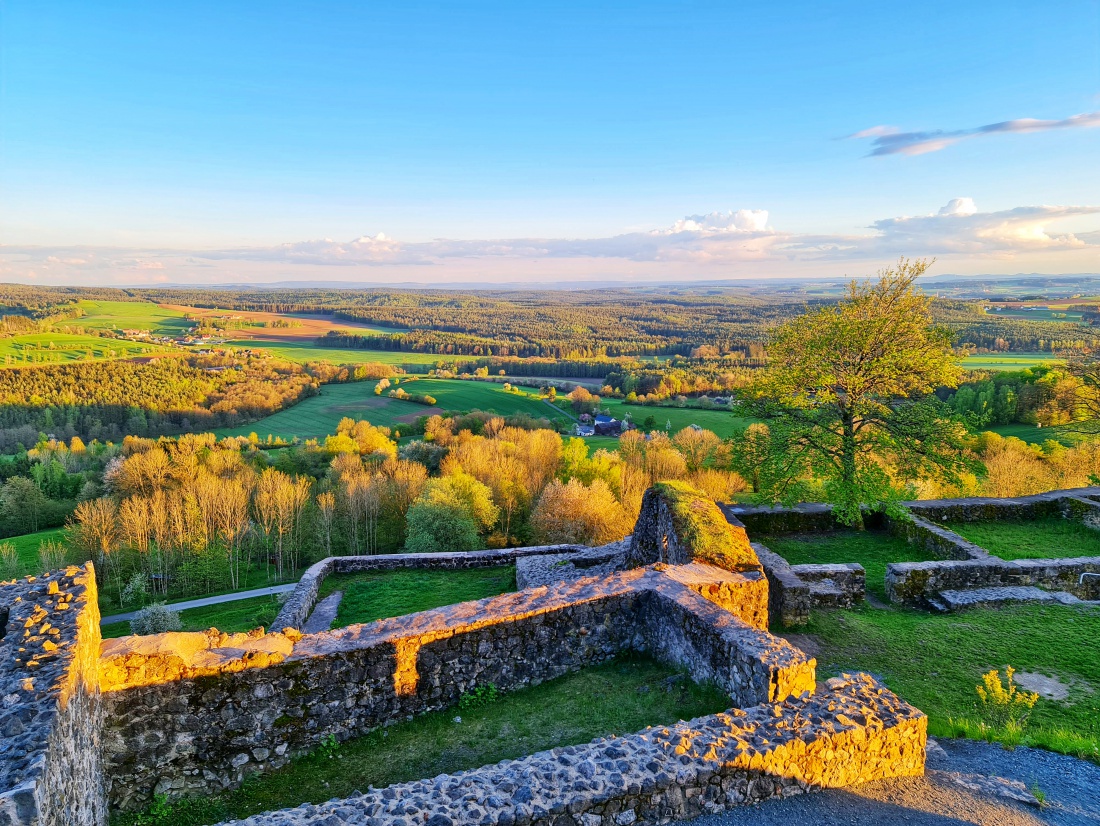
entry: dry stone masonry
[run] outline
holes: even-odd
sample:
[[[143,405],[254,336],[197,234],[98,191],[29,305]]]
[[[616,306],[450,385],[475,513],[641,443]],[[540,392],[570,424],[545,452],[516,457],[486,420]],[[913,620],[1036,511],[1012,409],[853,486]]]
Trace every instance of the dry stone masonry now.
[[[99,616],[94,575],[90,564],[85,568],[71,567],[61,572],[0,584],[0,826],[93,826],[104,822],[107,813],[100,759],[102,716],[98,690]]]
[[[544,753],[467,772],[370,791],[351,799],[256,816],[248,824],[412,826],[553,824],[557,826],[618,826],[692,816],[774,796],[924,771],[925,716],[862,674],[815,685],[815,661],[768,630],[769,583],[745,534],[690,490],[651,491],[632,541],[596,550],[562,546],[462,554],[330,559],[313,568],[284,610],[288,622],[277,633],[178,633],[100,641],[92,566],[0,586],[0,686],[1,698],[0,826],[105,826],[108,807],[141,809],[158,793],[172,797],[219,792],[315,748],[324,738],[346,739],[429,710],[448,708],[472,688],[492,683],[505,692],[532,685],[631,651],[641,651],[716,685],[730,697],[730,711],[685,723]],[[326,573],[398,567],[470,567],[518,562],[523,591],[309,636],[296,630],[311,608]]]

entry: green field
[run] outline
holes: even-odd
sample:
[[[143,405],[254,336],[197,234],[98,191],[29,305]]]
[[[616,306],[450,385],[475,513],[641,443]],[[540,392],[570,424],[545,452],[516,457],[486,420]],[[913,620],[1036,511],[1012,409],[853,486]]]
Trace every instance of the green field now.
[[[987,315],[991,317],[1007,318],[1030,321],[1049,321],[1073,323],[1080,323],[1083,317],[1081,312],[1044,307],[1022,308],[1005,308],[988,311]]]
[[[87,329],[104,330],[140,329],[149,331],[159,335],[181,335],[193,324],[184,318],[184,314],[178,310],[164,308],[148,302],[94,301],[84,300],[77,304],[86,314],[78,319],[73,319],[72,324],[82,326]]]
[[[481,703],[460,702],[459,707],[423,715],[294,760],[282,768],[251,779],[238,790],[161,807],[154,813],[114,813],[110,826],[199,826],[312,802],[348,797],[358,791],[465,770],[558,747],[589,742],[599,736],[634,733],[649,725],[667,725],[727,709],[730,700],[712,686],[701,686],[648,658],[624,657],[531,687],[495,696]],[[419,812],[401,822],[422,824],[426,816]]]
[[[0,363],[9,366],[67,363],[99,359],[123,358],[167,352],[168,348],[160,345],[87,335],[59,333],[40,333],[29,335],[22,335],[0,340]]]
[[[617,399],[605,399],[602,406],[621,421],[628,413],[632,422],[640,429],[648,416],[653,416],[657,422],[657,430],[664,431],[667,424],[671,422],[670,433],[675,433],[693,424],[712,431],[721,438],[727,438],[736,434],[752,423],[752,419],[736,415],[732,412],[724,410],[706,410],[691,408],[663,407],[636,405],[628,405]]]
[[[1005,354],[977,354],[968,356],[962,360],[963,368],[969,370],[1021,370],[1042,365],[1051,366],[1062,362],[1063,360],[1050,353],[1009,353]]]
[[[410,394],[431,395],[438,400],[435,408],[374,394],[375,381],[324,385],[319,395],[249,425],[216,431],[219,437],[247,435],[254,432],[264,439],[269,435],[290,439],[296,437],[304,439],[322,437],[335,432],[338,423],[344,416],[400,430],[422,416],[434,411],[465,412],[476,409],[506,415],[523,413],[536,417],[566,420],[566,415],[528,393],[508,393],[498,384],[450,379],[422,379],[398,385],[406,388]]]
[[[1069,432],[1057,427],[1041,427],[1019,423],[986,426],[984,430],[996,433],[1005,437],[1014,437],[1032,444],[1041,444],[1046,441],[1053,440],[1060,442],[1066,445],[1071,445],[1088,438],[1083,434]]]
[[[333,627],[338,628],[407,614],[498,595],[516,589],[515,565],[459,570],[399,570],[331,575],[324,580],[318,599],[339,590],[344,592]]]
[[[394,351],[330,348],[315,346],[310,340],[298,341],[290,339],[276,341],[244,339],[237,339],[227,343],[235,347],[263,350],[286,360],[302,363],[311,362],[327,362],[342,365],[369,363],[379,363],[392,365],[411,364],[422,364],[433,365],[440,361],[448,361],[445,357],[432,354]]]
[[[1100,531],[1089,527],[1081,522],[1056,516],[1019,521],[1013,520],[983,522],[947,523],[946,527],[997,556],[1007,560],[1021,559],[1100,556]]]

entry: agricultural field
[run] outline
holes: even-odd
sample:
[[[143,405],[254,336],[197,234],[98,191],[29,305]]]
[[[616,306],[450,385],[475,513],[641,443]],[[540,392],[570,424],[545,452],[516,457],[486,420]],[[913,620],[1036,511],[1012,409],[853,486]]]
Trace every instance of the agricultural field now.
[[[1003,354],[977,354],[968,356],[962,360],[963,368],[969,370],[1021,370],[1038,366],[1054,366],[1063,360],[1050,353],[1005,353]]]
[[[523,414],[567,421],[567,416],[532,393],[509,393],[498,384],[450,379],[422,379],[399,384],[413,394],[434,396],[438,403],[434,407],[374,394],[375,381],[324,385],[319,395],[305,400],[292,407],[248,425],[217,430],[218,437],[248,435],[254,432],[264,440],[269,435],[286,439],[320,438],[333,433],[341,418],[348,417],[399,430],[422,416],[442,412],[464,412],[480,410],[506,415]]]
[[[26,366],[46,364],[58,364],[101,359],[125,358],[170,352],[169,348],[160,345],[87,335],[59,333],[38,333],[0,339],[0,364],[7,366]]]
[[[102,330],[107,331],[129,329],[146,330],[156,335],[183,335],[192,324],[184,318],[184,313],[181,309],[163,306],[147,302],[101,301],[83,300],[77,304],[84,312],[83,316],[70,322],[60,322],[60,324],[70,323],[92,330]]]
[[[228,342],[229,346],[265,351],[280,358],[299,363],[316,362],[326,362],[339,365],[353,365],[367,363],[377,363],[393,365],[414,364],[433,365],[446,358],[435,354],[382,350],[344,349],[314,346],[312,339],[295,340],[288,338],[282,340],[266,339],[248,339],[236,338]],[[240,331],[233,331],[236,336]]]
[[[1041,444],[1052,439],[1068,446],[1084,440],[1088,437],[1084,434],[1070,432],[1058,427],[1043,427],[1021,423],[1011,423],[985,426],[983,430],[993,432],[1005,437],[1015,437],[1031,444]]]
[[[988,315],[1003,318],[1010,318],[1031,321],[1049,321],[1073,323],[1080,323],[1083,317],[1082,313],[1050,305],[1045,306],[1017,307],[1008,306],[1004,307],[995,307],[989,310]]]

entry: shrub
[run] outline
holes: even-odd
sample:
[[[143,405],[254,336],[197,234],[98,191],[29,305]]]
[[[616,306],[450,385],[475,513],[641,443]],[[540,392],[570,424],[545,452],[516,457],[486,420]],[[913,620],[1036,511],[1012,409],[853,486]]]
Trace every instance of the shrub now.
[[[131,621],[131,632],[135,635],[147,635],[182,630],[182,622],[179,612],[171,609],[164,602],[152,604],[138,611]]]
[[[148,581],[144,572],[138,571],[132,574],[121,594],[121,603],[125,606],[131,606],[137,604],[143,603],[148,591],[147,587]]]
[[[43,571],[50,571],[57,570],[66,566],[69,558],[69,553],[65,545],[59,542],[52,540],[47,540],[40,543],[38,551],[39,560]]]
[[[8,579],[16,577],[19,575],[21,565],[16,548],[11,542],[2,542],[0,545],[0,579]]]
[[[1006,668],[1006,678],[1003,683],[998,669],[993,669],[983,675],[983,684],[975,687],[980,703],[980,709],[985,721],[992,729],[1002,731],[1011,735],[1020,735],[1026,726],[1032,710],[1039,699],[1038,694],[1019,690],[1014,680],[1015,669],[1010,666]]]

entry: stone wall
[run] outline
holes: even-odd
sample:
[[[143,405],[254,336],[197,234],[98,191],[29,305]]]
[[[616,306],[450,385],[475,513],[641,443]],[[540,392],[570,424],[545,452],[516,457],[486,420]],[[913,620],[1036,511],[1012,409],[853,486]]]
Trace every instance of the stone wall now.
[[[713,501],[687,483],[670,481],[656,484],[645,492],[626,556],[626,566],[634,567],[656,563],[680,565],[698,561],[733,571],[762,570],[743,525],[735,521],[731,522]]]
[[[524,557],[548,554],[555,555],[588,550],[583,545],[548,545],[454,553],[388,554],[366,556],[328,557],[308,568],[272,623],[272,629],[280,631],[286,628],[300,629],[315,606],[321,585],[329,574],[355,573],[403,569],[431,569],[454,570],[497,566],[511,564]]]
[[[717,714],[666,727],[654,727],[632,735],[599,739],[585,745],[566,747],[457,774],[400,784],[350,798],[258,815],[234,823],[238,826],[389,826],[425,822],[433,826],[625,826],[691,818],[773,798],[889,778],[919,776],[924,770],[927,718],[864,675],[829,680],[824,690],[807,698]]]
[[[1100,599],[1100,577],[1087,577],[1081,582],[1082,573],[1100,573],[1100,557],[1041,559],[1007,561],[989,555],[983,559],[887,564],[886,588],[890,601],[921,607],[935,605],[934,600],[939,591],[1018,586],[1036,586],[1053,590],[1066,591],[1081,599]]]
[[[0,826],[103,826],[107,812],[100,763],[99,734],[102,722],[97,670],[100,643],[99,616],[94,575],[90,563],[85,567],[70,567],[64,571],[0,584]]]
[[[102,654],[101,677],[107,716],[103,748],[112,805],[130,809],[146,804],[155,792],[172,796],[212,792],[237,785],[250,773],[272,769],[331,735],[342,740],[414,714],[449,707],[473,687],[490,683],[505,691],[525,687],[608,659],[625,650],[652,650],[656,658],[692,667],[728,690],[735,705],[749,705],[813,689],[813,662],[795,648],[717,607],[704,593],[721,598],[733,594],[732,578],[743,577],[748,616],[759,623],[766,603],[766,582],[761,575],[717,571],[709,582],[696,565],[677,579],[666,572],[643,569],[520,592],[320,634],[244,635],[178,634],[105,641]]]

